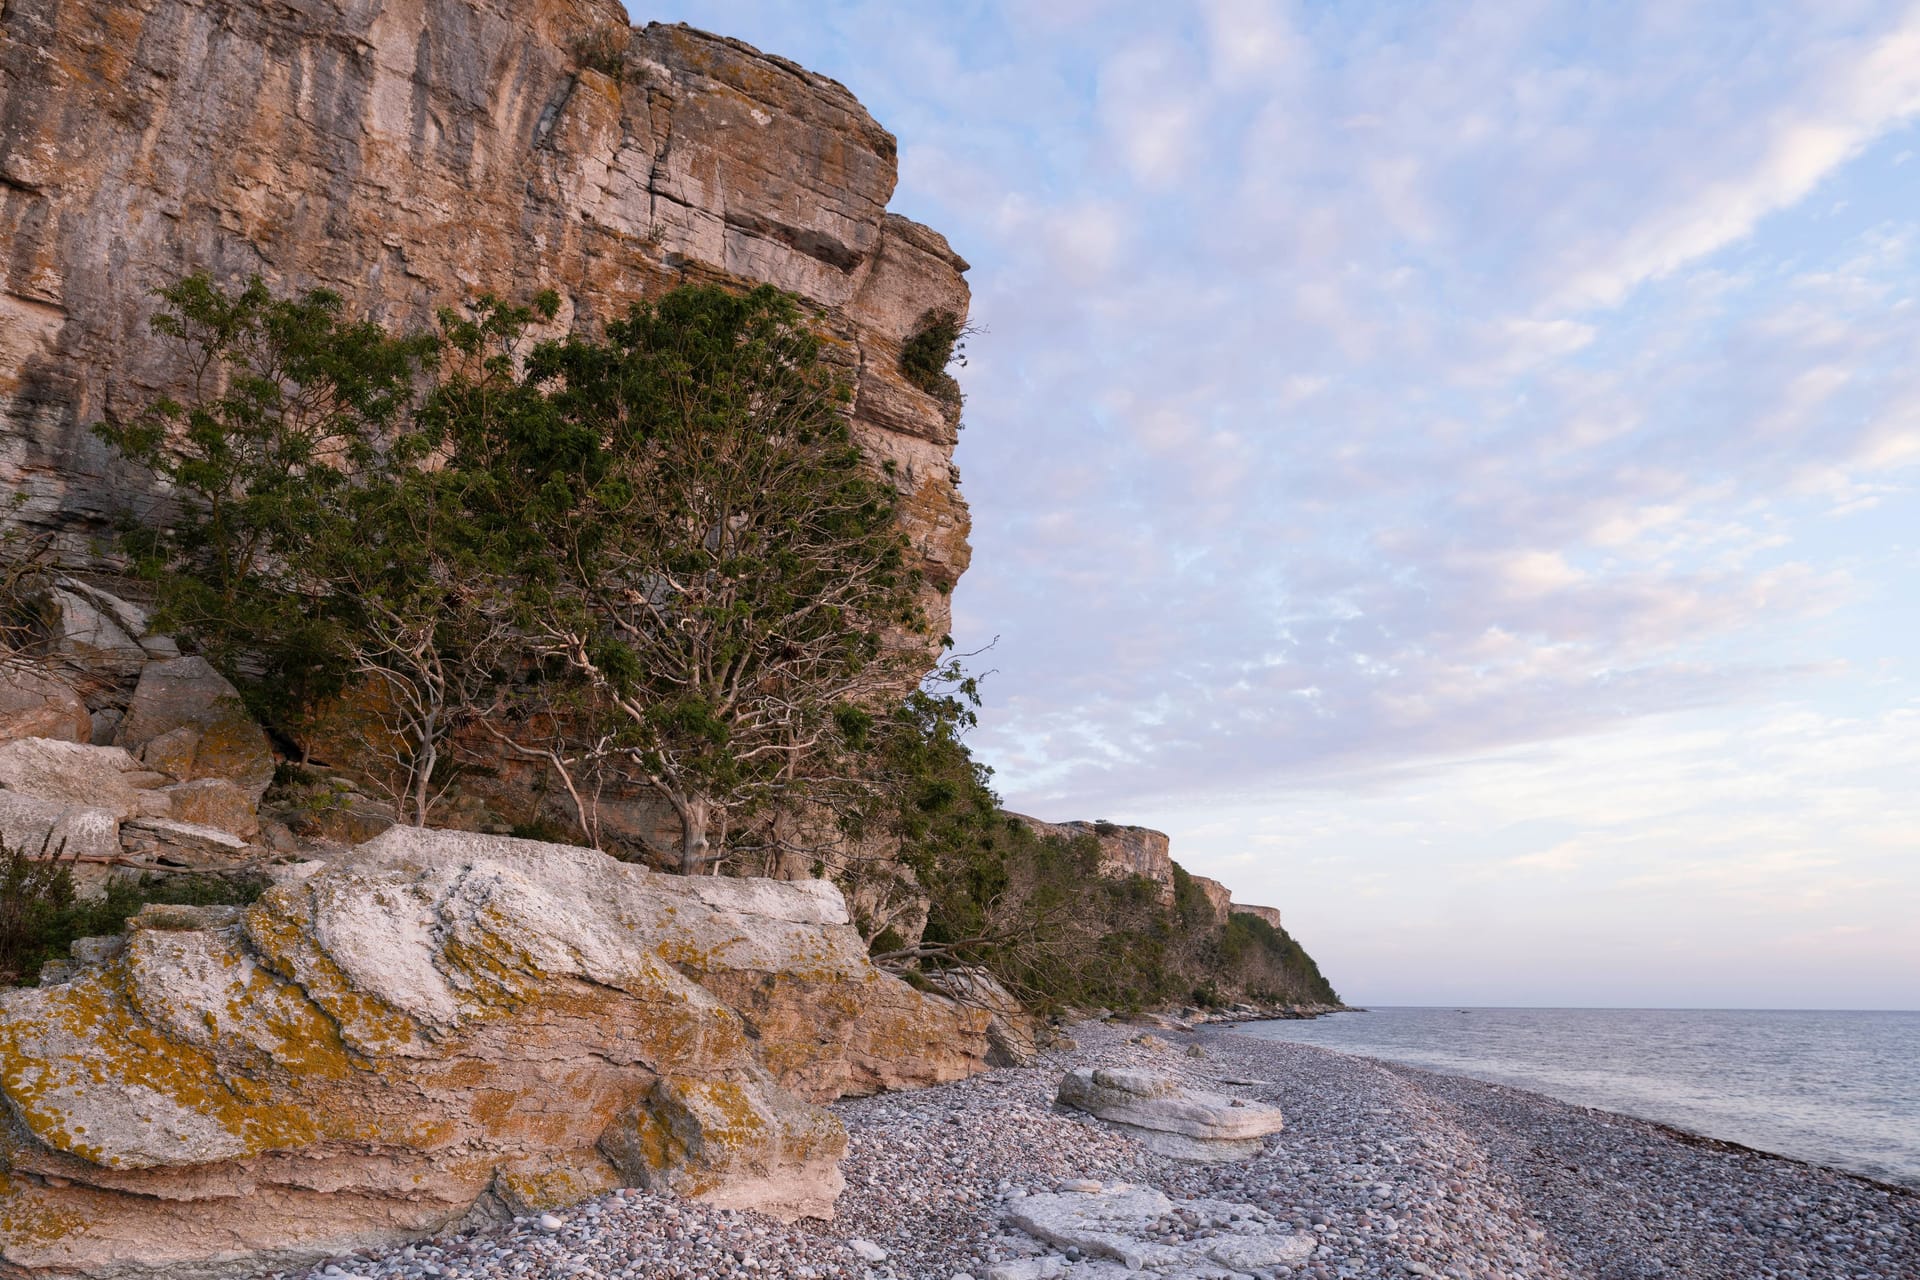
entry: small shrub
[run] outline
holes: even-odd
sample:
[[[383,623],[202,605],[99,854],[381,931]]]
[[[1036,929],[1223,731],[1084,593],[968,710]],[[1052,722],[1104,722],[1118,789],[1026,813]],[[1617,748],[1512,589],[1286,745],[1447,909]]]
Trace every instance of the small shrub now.
[[[591,69],[618,80],[624,75],[625,51],[631,34],[625,27],[608,25],[582,35],[574,41],[572,50],[576,64],[581,69]]]
[[[161,931],[188,931],[200,928],[201,918],[192,912],[181,910],[151,912],[142,919],[143,928]]]
[[[0,982],[13,985],[31,985],[45,962],[66,957],[75,939],[122,933],[128,920],[148,904],[187,906],[249,906],[269,886],[266,877],[250,873],[147,874],[138,879],[115,879],[100,898],[75,899],[69,864],[63,859],[41,859],[0,845]],[[194,928],[198,923],[183,913],[168,922],[153,927]]]
[[[37,972],[47,938],[56,920],[73,906],[74,891],[68,864],[59,858],[37,858],[0,841],[0,979],[17,983],[27,971]]]
[[[962,395],[958,382],[947,370],[955,361],[965,368],[964,339],[973,332],[954,311],[942,309],[928,311],[921,318],[916,330],[903,345],[900,358],[900,369],[909,381],[923,391],[951,404],[961,403]]]

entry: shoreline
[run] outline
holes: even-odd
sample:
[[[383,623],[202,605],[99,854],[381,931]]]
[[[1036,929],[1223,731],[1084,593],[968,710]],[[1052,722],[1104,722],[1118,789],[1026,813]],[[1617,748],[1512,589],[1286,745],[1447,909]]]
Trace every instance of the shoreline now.
[[[1571,1108],[1596,1117],[1607,1117],[1649,1126],[1678,1142],[1728,1153],[1764,1157],[1858,1181],[1869,1186],[1920,1199],[1920,1181],[1902,1182],[1850,1168],[1710,1134],[1667,1120],[1558,1096],[1535,1087],[1420,1063],[1406,1062],[1349,1048],[1253,1037],[1266,1043],[1292,1044],[1363,1061],[1400,1073],[1471,1082],[1489,1089],[1502,1090],[1546,1103]],[[1240,1019],[1235,1026],[1245,1022],[1276,1019]],[[1339,1010],[1345,1012],[1366,1012],[1359,1008]]]
[[[1187,1033],[1114,1022],[1074,1026],[1077,1049],[1043,1054],[1036,1067],[999,1069],[957,1084],[835,1103],[851,1139],[836,1220],[788,1225],[642,1191],[615,1194],[539,1219],[335,1261],[330,1279],[644,1280],[793,1277],[797,1280],[990,1280],[996,1268],[1073,1280],[1153,1276],[1066,1257],[1004,1222],[1014,1196],[1082,1179],[1156,1187],[1174,1199],[1229,1202],[1270,1229],[1311,1234],[1313,1253],[1300,1265],[1260,1274],[1323,1280],[1399,1280],[1407,1275],[1464,1280],[1822,1280],[1831,1277],[1907,1280],[1920,1275],[1920,1198],[1911,1189],[1507,1086],[1209,1026]],[[1139,1066],[1285,1109],[1288,1126],[1249,1162],[1201,1166],[1156,1156],[1094,1119],[1052,1107],[1054,1086],[1070,1066]],[[325,1265],[285,1274],[320,1278]]]

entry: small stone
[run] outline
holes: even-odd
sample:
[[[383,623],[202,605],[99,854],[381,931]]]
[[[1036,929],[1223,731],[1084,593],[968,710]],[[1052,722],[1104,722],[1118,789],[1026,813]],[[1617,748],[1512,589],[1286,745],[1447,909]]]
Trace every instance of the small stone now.
[[[863,1261],[876,1264],[885,1261],[888,1256],[887,1250],[868,1240],[854,1237],[847,1242],[849,1249]]]
[[[556,1232],[562,1229],[565,1224],[563,1220],[555,1215],[549,1213],[541,1215],[538,1221],[541,1228],[549,1232]]]

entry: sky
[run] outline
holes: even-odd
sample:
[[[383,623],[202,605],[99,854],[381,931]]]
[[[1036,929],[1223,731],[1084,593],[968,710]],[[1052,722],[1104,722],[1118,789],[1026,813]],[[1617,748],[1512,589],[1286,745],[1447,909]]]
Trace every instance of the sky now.
[[[956,639],[990,675],[975,747],[1010,807],[1052,819],[1103,818],[1167,830],[1177,860],[1283,917],[1353,1003],[1920,1008],[1920,5],[1889,3],[1286,3],[1282,0],[659,1],[634,16],[717,30],[841,80],[901,142],[895,210],[935,227],[970,261],[974,300],[959,467],[974,519],[975,562],[956,593]]]

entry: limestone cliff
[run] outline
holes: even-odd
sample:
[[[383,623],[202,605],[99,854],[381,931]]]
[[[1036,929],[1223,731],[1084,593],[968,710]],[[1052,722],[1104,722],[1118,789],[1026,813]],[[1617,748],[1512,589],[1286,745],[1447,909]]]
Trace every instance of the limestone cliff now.
[[[1193,883],[1203,896],[1217,925],[1224,925],[1231,916],[1231,891],[1223,882],[1202,876],[1192,876]]]
[[[1052,823],[1020,814],[1010,814],[1042,835],[1055,835],[1069,839],[1089,835],[1099,843],[1101,874],[1117,877],[1137,876],[1153,882],[1157,887],[1162,905],[1171,905],[1174,899],[1174,880],[1169,838],[1165,833],[1142,827],[1103,822],[1075,821]]]
[[[434,309],[492,291],[514,298],[548,284],[563,294],[562,324],[593,326],[678,280],[771,282],[808,300],[856,388],[855,427],[872,457],[892,462],[927,578],[935,636],[947,628],[946,594],[968,564],[968,518],[950,462],[959,410],[913,387],[898,374],[898,350],[928,309],[967,310],[966,265],[937,233],[886,211],[896,178],[895,142],[840,84],[737,42],[670,25],[629,30],[617,0],[309,0],[285,5],[233,0],[8,0],[0,14],[0,492],[26,494],[25,520],[61,532],[78,558],[145,479],[117,466],[87,427],[181,385],[178,353],[149,335],[155,288],[199,269],[233,280],[257,273],[282,291],[325,285],[384,322],[426,323]]]
[[[1275,930],[1283,929],[1282,912],[1277,908],[1261,905],[1230,903],[1230,909],[1233,914],[1250,916],[1261,920]]]

